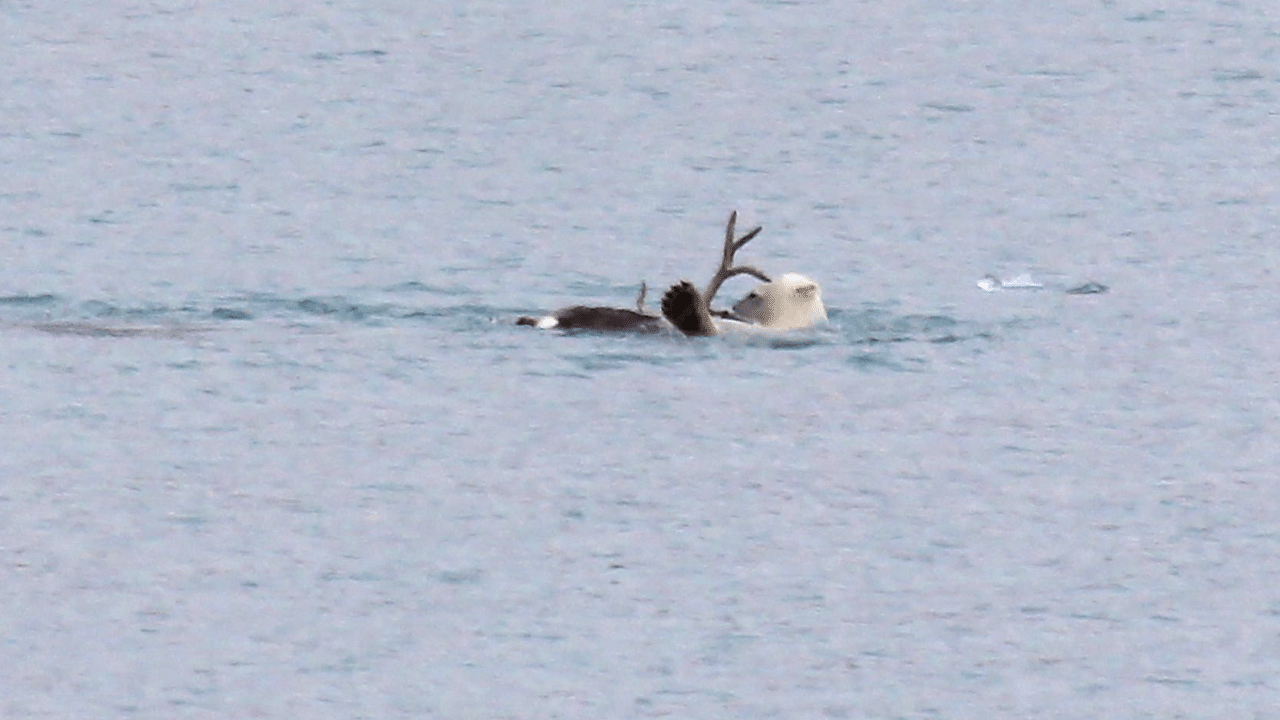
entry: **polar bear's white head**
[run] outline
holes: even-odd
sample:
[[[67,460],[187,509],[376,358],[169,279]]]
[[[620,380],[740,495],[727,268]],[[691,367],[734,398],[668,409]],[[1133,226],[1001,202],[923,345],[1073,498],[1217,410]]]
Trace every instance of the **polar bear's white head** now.
[[[733,314],[745,320],[769,328],[782,330],[808,327],[827,320],[819,286],[807,277],[793,273],[787,273],[755,289],[733,307]]]

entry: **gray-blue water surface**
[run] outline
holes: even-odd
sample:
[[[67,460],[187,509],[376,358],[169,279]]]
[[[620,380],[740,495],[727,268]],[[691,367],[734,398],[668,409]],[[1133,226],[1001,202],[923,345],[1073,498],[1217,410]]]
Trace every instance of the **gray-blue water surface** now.
[[[7,718],[773,718],[1269,718],[1280,694],[1280,521],[1276,262],[1280,20],[1264,3],[727,1],[707,3],[269,2],[10,4],[0,7],[0,244],[0,648],[0,716]],[[575,303],[631,306],[638,285],[710,277],[727,213],[766,227],[742,257],[770,272],[800,271],[823,283],[831,326],[784,342],[560,334],[513,326],[512,318]],[[1032,277],[1044,290],[982,292],[985,274]],[[1090,281],[1109,293],[1067,294]]]

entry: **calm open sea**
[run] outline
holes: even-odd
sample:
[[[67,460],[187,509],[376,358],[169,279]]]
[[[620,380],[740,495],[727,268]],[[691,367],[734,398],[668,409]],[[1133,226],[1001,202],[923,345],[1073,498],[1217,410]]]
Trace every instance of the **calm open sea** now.
[[[0,718],[42,718],[853,718],[1271,718],[1280,697],[1280,247],[1280,17],[1265,2],[1003,2],[764,0],[517,3],[493,0],[172,3],[115,1],[0,4],[0,606]],[[630,307],[641,279],[655,289],[711,276],[731,209],[765,230],[739,257],[773,273],[799,271],[822,283],[831,326],[778,341],[557,334],[512,325],[513,318],[578,303]],[[984,292],[986,274],[1044,285]],[[751,286],[739,277],[724,287],[724,304]]]

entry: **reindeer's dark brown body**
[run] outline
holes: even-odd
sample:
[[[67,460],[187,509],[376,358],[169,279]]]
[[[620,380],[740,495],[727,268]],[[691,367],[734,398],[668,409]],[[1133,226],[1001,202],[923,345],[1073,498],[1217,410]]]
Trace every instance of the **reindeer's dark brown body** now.
[[[609,332],[657,332],[663,328],[662,318],[627,309],[585,306],[573,306],[564,308],[545,318],[521,317],[516,321],[518,325],[526,325],[545,328]]]

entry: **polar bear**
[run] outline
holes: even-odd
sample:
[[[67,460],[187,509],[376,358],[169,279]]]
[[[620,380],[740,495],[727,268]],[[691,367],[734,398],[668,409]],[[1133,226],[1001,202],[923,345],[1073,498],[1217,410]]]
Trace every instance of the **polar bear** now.
[[[754,289],[728,312],[710,310],[704,297],[691,282],[685,280],[671,287],[664,295],[662,303],[663,316],[678,329],[689,336],[705,336],[746,329],[788,330],[805,328],[828,321],[818,284],[805,276],[795,273],[787,273]]]

